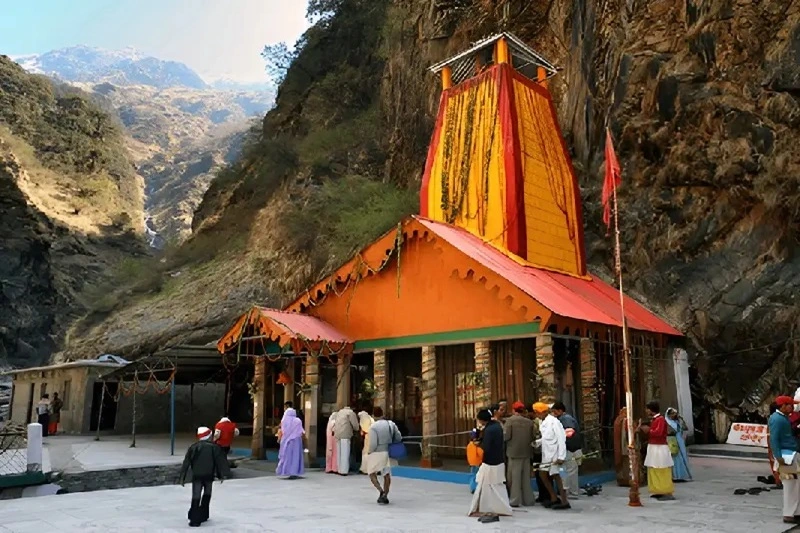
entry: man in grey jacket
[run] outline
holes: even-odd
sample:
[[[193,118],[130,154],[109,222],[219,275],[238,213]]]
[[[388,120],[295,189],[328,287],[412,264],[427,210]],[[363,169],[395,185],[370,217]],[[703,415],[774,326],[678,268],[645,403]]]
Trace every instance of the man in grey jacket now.
[[[369,453],[367,457],[367,463],[366,470],[374,487],[379,491],[378,503],[384,505],[389,503],[388,496],[391,480],[391,473],[389,451],[389,444],[402,442],[402,435],[394,422],[383,418],[383,409],[377,405],[372,412],[374,420],[369,431]],[[382,487],[378,479],[380,473],[384,479]]]
[[[355,413],[348,405],[337,412],[333,432],[338,445],[338,455],[337,459],[338,465],[338,473],[341,475],[348,475],[350,468],[351,444],[353,436],[359,431],[360,427],[358,419]]]
[[[514,413],[511,417],[507,418],[503,429],[506,446],[508,482],[510,491],[510,505],[513,507],[534,505],[535,499],[531,484],[531,460],[535,438],[534,425],[532,421],[524,415],[526,409],[524,404],[518,401],[512,406]]]

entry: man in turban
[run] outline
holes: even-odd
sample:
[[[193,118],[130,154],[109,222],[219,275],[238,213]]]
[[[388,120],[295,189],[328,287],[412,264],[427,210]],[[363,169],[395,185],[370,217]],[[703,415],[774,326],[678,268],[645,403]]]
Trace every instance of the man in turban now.
[[[532,406],[536,417],[541,420],[540,430],[541,436],[536,443],[542,450],[542,464],[540,468],[543,483],[540,483],[549,494],[551,500],[542,504],[546,507],[556,510],[571,509],[561,475],[562,466],[567,458],[566,435],[564,428],[560,421],[550,413],[550,406],[541,402],[537,402]],[[559,495],[553,490],[553,481],[557,486]]]

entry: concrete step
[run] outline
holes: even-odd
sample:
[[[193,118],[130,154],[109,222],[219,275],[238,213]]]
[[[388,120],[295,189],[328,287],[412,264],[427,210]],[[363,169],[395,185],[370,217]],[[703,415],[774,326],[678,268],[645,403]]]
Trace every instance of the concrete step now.
[[[768,456],[767,449],[758,447],[726,444],[715,444],[711,445],[692,445],[688,447],[688,452],[689,456],[700,457],[709,457],[735,459],[751,461],[768,461]]]

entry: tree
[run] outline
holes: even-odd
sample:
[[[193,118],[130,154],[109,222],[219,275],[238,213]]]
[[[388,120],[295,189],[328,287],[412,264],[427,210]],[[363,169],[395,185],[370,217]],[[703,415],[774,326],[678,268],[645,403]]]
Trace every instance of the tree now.
[[[311,22],[315,24],[321,21],[325,21],[332,17],[341,7],[345,0],[309,0],[306,17]]]
[[[290,49],[284,41],[278,43],[265,46],[261,53],[262,58],[266,61],[265,69],[271,82],[278,86],[284,79],[289,68],[298,55],[298,47]]]

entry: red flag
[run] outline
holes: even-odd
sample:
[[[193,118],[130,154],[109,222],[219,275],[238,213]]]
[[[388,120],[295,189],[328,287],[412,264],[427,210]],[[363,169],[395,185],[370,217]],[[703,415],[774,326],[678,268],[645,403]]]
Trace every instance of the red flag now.
[[[611,219],[611,209],[610,202],[613,195],[614,188],[621,186],[621,169],[614,150],[613,141],[609,130],[607,128],[607,134],[605,146],[605,175],[602,193],[603,215],[603,221],[610,230]]]

